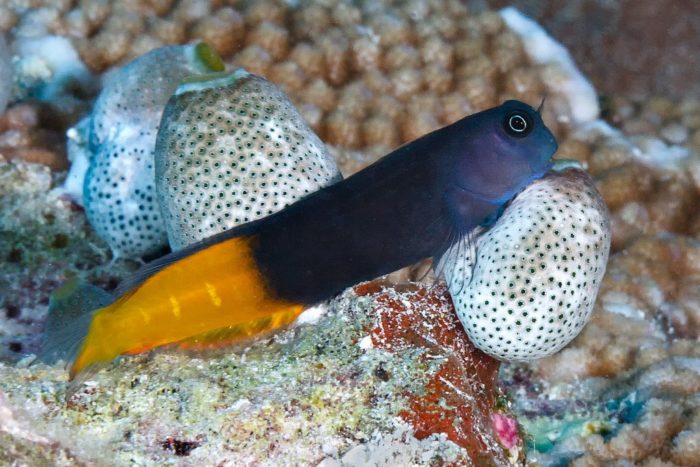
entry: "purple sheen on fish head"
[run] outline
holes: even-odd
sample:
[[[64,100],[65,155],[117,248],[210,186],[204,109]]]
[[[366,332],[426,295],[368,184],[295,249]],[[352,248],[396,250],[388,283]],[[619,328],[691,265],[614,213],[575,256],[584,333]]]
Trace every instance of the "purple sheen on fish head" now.
[[[456,160],[453,181],[457,188],[479,199],[494,204],[504,204],[531,182],[545,174],[551,167],[551,159],[557,149],[557,142],[535,109],[520,101],[510,100],[497,107],[485,111],[464,120],[468,125],[469,138],[464,150]]]

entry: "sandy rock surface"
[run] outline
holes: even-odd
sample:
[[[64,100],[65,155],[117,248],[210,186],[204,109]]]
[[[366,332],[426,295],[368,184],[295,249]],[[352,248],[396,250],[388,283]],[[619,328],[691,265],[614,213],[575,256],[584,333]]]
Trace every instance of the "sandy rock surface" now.
[[[315,323],[302,325],[246,347],[195,355],[164,351],[127,359],[67,390],[65,370],[55,367],[0,364],[0,431],[5,439],[0,454],[2,461],[21,460],[30,464],[44,461],[61,465],[106,461],[115,463],[258,464],[297,462],[325,465],[387,465],[463,463],[507,465],[523,456],[522,438],[500,425],[512,419],[495,384],[499,364],[471,346],[455,315],[445,286],[396,288],[372,282],[349,291],[329,304]]]

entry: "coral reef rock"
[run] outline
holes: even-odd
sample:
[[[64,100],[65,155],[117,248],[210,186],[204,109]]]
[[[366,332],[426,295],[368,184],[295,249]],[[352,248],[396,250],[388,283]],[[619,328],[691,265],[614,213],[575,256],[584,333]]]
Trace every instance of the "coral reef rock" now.
[[[0,155],[9,160],[17,160],[34,163],[41,164],[55,170],[65,170],[68,166],[68,162],[65,152],[65,143],[62,131],[61,124],[54,121],[55,114],[47,104],[36,102],[19,102],[11,106],[0,118]]]
[[[33,0],[31,15],[24,10],[21,2],[0,6],[0,27],[16,38],[35,35],[37,29],[69,38],[92,73],[100,73],[163,45],[204,40],[220,53],[228,65],[242,68],[270,80],[286,92],[317,135],[328,144],[348,150],[340,161],[343,174],[351,173],[399,145],[465,116],[515,97],[536,107],[546,93],[551,108],[562,109],[562,113],[545,112],[548,125],[558,137],[575,118],[565,112],[584,112],[582,107],[572,108],[560,84],[571,81],[561,60],[535,61],[526,53],[525,44],[496,11],[473,8],[459,0],[362,2],[344,0],[312,1],[241,1],[179,0],[135,3],[131,0],[56,3],[51,0]],[[586,109],[595,108],[595,100],[586,102]]]
[[[242,70],[229,74],[208,75],[205,79],[192,80],[180,86],[165,108],[155,150],[156,188],[171,247],[175,250],[241,224],[262,218],[281,209],[302,197],[340,179],[340,174],[334,160],[285,95],[273,83]]]
[[[65,106],[69,108],[78,104],[73,94],[74,90],[82,88],[87,94],[94,86],[94,78],[80,58],[71,41],[65,37],[54,35],[43,35],[35,37],[24,37],[15,41],[14,46],[17,58],[14,66],[19,96],[25,98],[34,98],[60,106]]]
[[[646,95],[650,92],[676,98],[700,95],[700,60],[695,52],[700,46],[700,37],[697,33],[700,22],[700,6],[696,3],[683,0],[658,0],[652,3],[643,3],[633,0],[565,0],[487,0],[488,4],[493,7],[515,6],[534,18],[561,40],[570,50],[585,73],[590,77],[603,95]]]
[[[700,387],[699,304],[700,278],[700,238],[665,232],[636,234],[612,255],[590,321],[578,338],[559,353],[529,365],[505,366],[500,378],[516,395],[514,409],[525,430],[533,436],[528,458],[546,465],[571,462],[579,466],[626,462],[689,466],[697,465],[698,453],[697,445],[699,408],[697,398]],[[627,169],[632,171],[638,162]]]
[[[460,325],[444,285],[430,288],[412,286],[399,290],[369,282],[343,294],[310,324],[303,324],[243,348],[201,356],[165,351],[120,360],[67,393],[66,372],[60,367],[0,364],[0,436],[0,460],[34,463],[48,459],[52,464],[90,463],[107,458],[116,463],[169,463],[185,457],[190,464],[294,463],[332,465],[432,465],[436,463],[508,465],[520,459],[523,443],[508,421],[513,419],[501,407],[495,381],[499,363],[472,347]]]
[[[480,451],[490,453],[494,435],[519,458],[520,429],[529,433],[524,448],[528,461],[542,465],[697,465],[700,432],[698,402],[700,253],[700,103],[682,90],[697,88],[697,54],[689,53],[698,36],[692,34],[696,5],[678,0],[655,2],[572,0],[563,5],[523,0],[553,30],[556,42],[534,23],[514,30],[503,14],[469,1],[230,0],[86,1],[25,0],[0,3],[0,27],[11,47],[24,38],[62,36],[70,43],[90,72],[97,75],[159,47],[203,39],[221,54],[227,67],[242,67],[281,87],[348,176],[396,146],[476,111],[515,97],[536,107],[547,94],[543,117],[560,142],[557,158],[579,160],[587,169],[611,212],[612,254],[587,327],[560,353],[532,363],[501,363],[498,381],[508,387],[518,425],[508,413],[470,419],[460,398],[465,376],[482,374],[476,381],[491,381],[494,360],[484,359],[476,366],[459,352],[446,360],[465,362],[466,373],[413,371],[420,365],[436,364],[427,352],[414,361],[408,346],[393,354],[367,330],[344,329],[352,345],[315,341],[304,334],[331,326],[302,327],[228,356],[201,358],[161,353],[129,359],[98,375],[65,405],[64,370],[40,366],[25,368],[22,359],[35,350],[45,318],[49,292],[75,275],[110,291],[135,265],[122,259],[110,263],[109,247],[90,229],[80,208],[55,189],[63,182],[66,163],[62,132],[71,125],[72,195],[89,160],[80,112],[59,110],[52,102],[17,102],[22,86],[0,123],[0,457],[30,464],[74,464],[108,456],[123,463],[215,463],[218,458],[239,465],[257,459],[282,463],[281,446],[294,456],[330,465],[371,463],[428,464],[437,459],[457,464],[475,451],[462,441],[472,432],[452,419],[471,420],[489,436]],[[327,318],[353,316],[341,325],[359,325],[363,314],[346,311],[380,292],[359,292],[334,302]],[[394,308],[413,308],[421,294],[385,293]],[[425,263],[391,276],[399,284],[425,275]],[[382,332],[411,332],[412,321],[399,318]],[[316,365],[335,348],[348,352],[327,368]],[[571,55],[590,76],[580,74],[557,41],[570,46]],[[71,94],[88,109],[91,94],[80,88]],[[291,342],[315,342],[303,354],[290,351]],[[653,37],[676,35],[671,52]],[[421,345],[433,334],[404,339]],[[430,386],[422,400],[410,390]],[[431,328],[435,333],[458,322],[453,320]],[[588,78],[604,94],[600,100],[590,88]],[[385,319],[406,315],[392,311],[381,314]],[[380,407],[396,402],[389,414]]]
[[[109,264],[109,250],[88,225],[83,212],[55,189],[62,181],[62,175],[52,172],[46,165],[5,160],[0,150],[0,358],[15,360],[24,353],[37,351],[50,293],[69,278],[78,276],[95,284],[111,289],[134,265],[122,262]]]

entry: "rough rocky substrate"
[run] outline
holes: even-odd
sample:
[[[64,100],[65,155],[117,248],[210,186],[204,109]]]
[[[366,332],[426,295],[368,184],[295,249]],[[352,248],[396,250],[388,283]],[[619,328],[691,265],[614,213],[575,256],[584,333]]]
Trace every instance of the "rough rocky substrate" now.
[[[0,359],[15,360],[27,352],[36,352],[46,314],[50,293],[58,286],[72,277],[78,276],[107,289],[113,289],[121,278],[136,267],[135,263],[109,261],[109,248],[96,235],[88,225],[82,209],[67,199],[57,188],[66,174],[53,172],[47,166],[19,161],[7,161],[0,152]]]
[[[511,365],[504,367],[500,378],[516,396],[514,410],[531,438],[529,460],[546,465],[558,465],[570,462],[577,466],[605,465],[620,460],[646,465],[671,465],[694,466],[700,458],[700,399],[700,347],[698,343],[700,263],[700,243],[695,239],[669,234],[637,238],[628,248],[612,256],[591,321],[577,339],[559,354],[531,365]]]
[[[558,85],[565,75],[558,63],[533,63],[516,34],[508,29],[497,12],[469,7],[460,0],[415,1],[411,0],[363,1],[335,0],[286,2],[281,0],[226,0],[80,1],[28,0],[0,6],[0,31],[7,32],[9,45],[18,51],[16,68],[17,96],[47,96],[45,82],[59,81],[61,94],[48,94],[55,105],[68,101],[74,123],[78,118],[75,99],[81,102],[96,91],[81,82],[90,82],[87,73],[101,74],[157,47],[202,39],[216,49],[230,67],[243,67],[270,80],[287,92],[313,130],[328,144],[363,153],[342,152],[341,163],[349,174],[401,144],[476,111],[491,107],[509,98],[518,98],[536,106],[546,93],[551,109],[568,105]],[[549,110],[546,121],[558,137],[567,131],[567,121],[554,118]],[[71,57],[75,60],[52,60],[54,47],[60,58]]]
[[[370,282],[350,290],[331,303],[314,324],[304,324],[244,348],[209,351],[206,356],[164,351],[122,360],[67,392],[66,372],[59,367],[0,364],[0,462],[47,463],[65,465],[99,462],[125,464],[177,463],[187,465],[261,465],[299,463],[329,466],[350,465],[507,465],[522,459],[523,446],[515,424],[507,413],[495,382],[499,364],[472,347],[458,321],[444,286],[410,287],[400,290]]]

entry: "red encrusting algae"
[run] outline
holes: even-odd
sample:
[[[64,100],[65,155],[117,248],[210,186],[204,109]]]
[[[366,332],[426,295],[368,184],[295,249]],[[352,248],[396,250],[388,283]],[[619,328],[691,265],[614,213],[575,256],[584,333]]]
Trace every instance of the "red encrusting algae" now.
[[[401,412],[400,416],[414,427],[416,438],[423,439],[433,434],[445,433],[449,439],[466,450],[472,463],[479,465],[486,463],[498,465],[510,463],[493,425],[499,393],[496,384],[499,362],[476,349],[469,340],[458,319],[446,286],[442,284],[428,287],[413,284],[404,290],[386,287],[381,282],[375,281],[356,286],[354,291],[361,296],[370,296],[374,299],[376,319],[369,332],[374,346],[393,352],[401,352],[413,348],[426,349],[421,358],[437,361],[443,359],[444,363],[431,375],[423,393],[408,393],[409,407]]]

